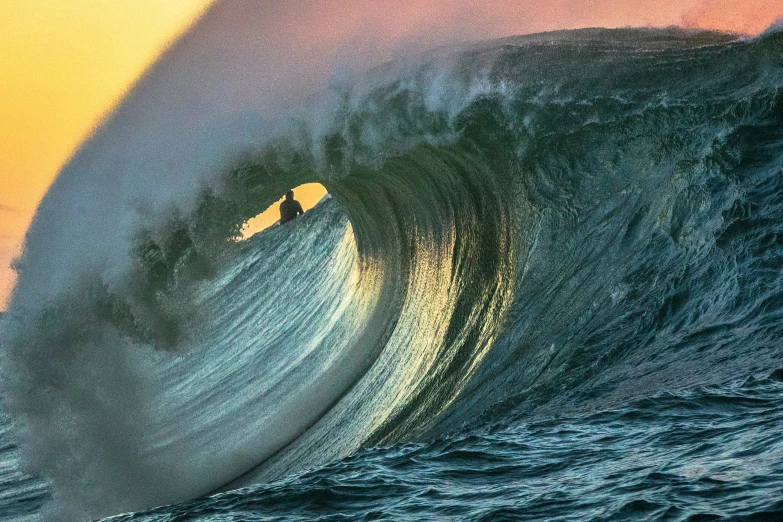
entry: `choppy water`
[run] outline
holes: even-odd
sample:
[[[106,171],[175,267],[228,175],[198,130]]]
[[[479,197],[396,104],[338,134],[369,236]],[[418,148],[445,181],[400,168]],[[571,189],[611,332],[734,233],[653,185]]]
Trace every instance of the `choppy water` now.
[[[783,515],[780,493],[783,486],[783,446],[774,426],[783,419],[779,399],[783,387],[779,373],[771,378],[657,395],[622,407],[580,417],[560,416],[528,422],[520,421],[420,443],[413,443],[363,450],[339,462],[267,485],[259,485],[175,506],[115,519],[157,521],[185,519],[208,520],[487,520],[779,520]]]
[[[182,107],[173,105],[168,118],[145,124],[144,109],[159,107],[178,65],[199,55],[188,46],[173,52],[66,167],[44,201],[28,236],[18,285],[3,327],[4,404],[15,430],[5,434],[2,514],[79,520],[137,511],[118,520],[353,520],[441,518],[479,520],[775,520],[781,517],[781,335],[783,244],[783,34],[771,32],[751,41],[714,33],[643,29],[572,31],[506,39],[433,52],[412,62],[388,64],[313,98],[283,129],[261,139],[264,123],[239,110],[223,127],[178,126]],[[320,181],[334,197],[291,224],[271,229],[242,244],[232,241],[240,226],[289,187]],[[175,168],[180,149],[210,158],[192,179]],[[157,146],[156,126],[164,120],[183,133],[173,146]],[[14,470],[18,442],[28,470],[47,481],[27,481]],[[238,143],[255,136],[259,143],[234,155]],[[201,146],[220,135],[221,155]]]
[[[667,392],[613,409],[581,416],[556,416],[501,424],[422,442],[364,449],[343,460],[268,484],[260,484],[167,507],[115,517],[111,521],[155,521],[190,520],[217,521],[282,520],[584,520],[779,520],[783,515],[780,493],[783,486],[783,445],[776,427],[783,419],[779,398],[783,387],[779,370],[765,379],[750,379],[717,387],[699,387],[675,393]],[[15,455],[4,445],[2,482],[4,486],[2,520],[33,520],[48,492],[40,481],[30,481],[14,470]]]

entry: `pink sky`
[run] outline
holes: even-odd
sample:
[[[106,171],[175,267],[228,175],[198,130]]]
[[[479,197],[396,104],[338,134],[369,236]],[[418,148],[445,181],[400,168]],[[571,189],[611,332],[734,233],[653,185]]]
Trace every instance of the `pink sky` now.
[[[740,1],[726,0],[703,0],[683,13],[681,24],[687,27],[700,27],[727,30],[750,34],[756,34],[762,32],[783,16],[783,3],[778,0],[744,0]]]
[[[300,10],[300,27],[320,29],[318,37],[355,39],[364,36],[372,39],[377,47],[383,47],[390,41],[404,41],[412,37],[417,40],[437,44],[455,40],[480,39],[551,30],[590,27],[656,26],[661,27],[673,25],[723,30],[752,34],[761,33],[783,15],[783,2],[776,0],[532,0],[457,1],[451,0],[385,2],[361,0],[310,2],[312,8]]]

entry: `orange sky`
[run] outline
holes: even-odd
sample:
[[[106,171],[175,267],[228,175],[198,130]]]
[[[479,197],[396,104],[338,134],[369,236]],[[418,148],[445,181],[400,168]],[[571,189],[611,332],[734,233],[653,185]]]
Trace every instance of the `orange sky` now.
[[[279,205],[284,199],[284,195],[265,211],[254,218],[250,219],[245,225],[242,230],[242,239],[246,239],[258,232],[270,226],[280,219]],[[308,183],[295,188],[294,193],[295,199],[300,202],[305,210],[310,209],[323,198],[326,193],[326,189],[321,184],[315,183]]]
[[[147,0],[119,1],[95,0],[26,0],[0,2],[0,17],[3,29],[0,33],[0,181],[0,310],[12,287],[13,274],[7,267],[18,252],[25,231],[41,198],[64,162],[95,124],[175,35],[182,31],[210,4],[212,0]]]
[[[94,126],[168,43],[206,9],[213,0],[144,0],[122,1],[96,0],[27,0],[0,2],[0,13],[3,29],[0,33],[0,116],[0,310],[10,291],[14,276],[8,267],[16,253],[38,202],[64,162]],[[391,16],[397,23],[379,22],[389,34],[368,33],[386,43],[403,40],[407,34],[431,34],[433,43],[456,38],[490,37],[552,29],[591,26],[683,25],[759,33],[783,14],[781,0],[650,0],[635,3],[629,0],[497,0],[490,2],[443,0],[391,3],[384,0],[323,0],[337,16],[334,24],[320,23],[312,26],[350,36],[352,26],[367,25]],[[275,0],[269,0],[270,11],[275,11]],[[378,1],[372,10],[365,5]],[[297,199],[308,198],[303,192]]]

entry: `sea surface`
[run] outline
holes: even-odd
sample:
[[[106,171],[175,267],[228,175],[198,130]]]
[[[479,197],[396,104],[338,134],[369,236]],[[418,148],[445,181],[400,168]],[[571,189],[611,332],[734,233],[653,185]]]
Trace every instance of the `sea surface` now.
[[[1,324],[0,520],[227,521],[308,520],[783,521],[783,32],[771,30],[757,38],[673,28],[561,31],[442,48],[363,72],[310,98],[281,125],[234,101],[220,102],[208,117],[188,105],[213,85],[207,79],[181,94],[175,81],[208,57],[194,41],[172,50],[63,169],[42,203],[26,241],[17,287]],[[332,196],[295,221],[238,241],[241,226],[291,188],[307,182],[321,182]]]

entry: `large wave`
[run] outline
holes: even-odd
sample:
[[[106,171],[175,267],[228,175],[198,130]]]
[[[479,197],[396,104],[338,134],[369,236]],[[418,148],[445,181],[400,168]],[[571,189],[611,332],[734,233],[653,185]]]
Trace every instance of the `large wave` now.
[[[167,503],[284,475],[346,456],[363,446],[426,439],[445,432],[496,423],[513,416],[596,409],[665,389],[715,382],[777,368],[780,300],[783,105],[780,33],[740,42],[732,35],[672,29],[587,30],[541,34],[446,48],[356,74],[312,96],[320,82],[281,89],[247,69],[252,47],[215,57],[220,41],[208,38],[213,17],[168,53],[67,165],[43,201],[27,238],[4,335],[4,405],[16,417],[28,468],[52,481],[51,516],[74,520]],[[333,197],[302,218],[241,243],[235,241],[242,223],[262,210],[287,189],[306,182],[322,182]],[[241,64],[206,69],[202,85],[188,86],[204,64],[235,59]]]

